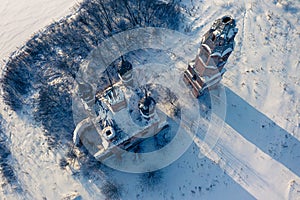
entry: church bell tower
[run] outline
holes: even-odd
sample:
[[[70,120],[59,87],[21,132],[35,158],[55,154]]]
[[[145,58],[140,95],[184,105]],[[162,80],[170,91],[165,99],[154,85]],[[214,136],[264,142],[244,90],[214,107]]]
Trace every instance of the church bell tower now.
[[[231,16],[225,16],[215,21],[212,26],[204,35],[201,42],[198,54],[194,60],[188,64],[188,69],[184,73],[184,82],[192,87],[192,92],[195,97],[199,97],[203,92],[204,90],[213,88],[220,82],[222,77],[225,72],[224,66],[233,50],[235,45],[234,38],[238,31],[235,21]]]

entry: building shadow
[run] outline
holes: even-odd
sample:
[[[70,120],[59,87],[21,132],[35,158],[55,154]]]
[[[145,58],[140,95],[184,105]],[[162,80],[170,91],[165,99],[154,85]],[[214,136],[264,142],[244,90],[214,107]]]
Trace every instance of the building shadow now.
[[[226,96],[227,100],[227,108],[225,122],[251,143],[252,143],[265,153],[284,165],[298,176],[300,176],[300,141],[278,125],[271,119],[251,105],[245,100],[231,90],[229,88],[225,87]],[[211,106],[209,94],[208,92],[199,98],[200,108],[206,108],[210,110]],[[205,109],[200,109],[201,112],[205,111]]]

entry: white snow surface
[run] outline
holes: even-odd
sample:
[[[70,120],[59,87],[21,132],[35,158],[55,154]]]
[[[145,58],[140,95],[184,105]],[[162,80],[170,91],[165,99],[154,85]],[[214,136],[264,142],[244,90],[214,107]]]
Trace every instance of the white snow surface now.
[[[215,19],[226,14],[232,15],[237,21],[238,33],[236,37],[236,46],[226,65],[227,70],[222,81],[226,91],[227,113],[222,133],[211,137],[220,137],[212,152],[207,148],[208,143],[203,142],[198,135],[194,139],[194,143],[180,159],[160,171],[162,177],[158,184],[152,186],[139,175],[113,171],[105,175],[99,170],[99,175],[88,180],[74,178],[68,170],[64,171],[59,169],[58,162],[63,153],[53,153],[47,147],[41,128],[28,122],[29,118],[25,115],[21,116],[13,112],[0,99],[1,114],[7,123],[6,134],[10,135],[12,156],[12,162],[26,196],[12,192],[8,187],[0,186],[0,199],[61,199],[65,197],[80,194],[83,199],[105,199],[100,190],[104,180],[113,181],[121,187],[122,199],[287,199],[296,200],[300,199],[300,81],[300,59],[299,55],[300,39],[300,5],[297,1],[277,0],[272,1],[262,0],[241,1],[233,0],[224,1],[218,0],[182,0],[189,25],[181,29],[196,38],[194,46],[199,45],[203,34],[212,24]],[[0,64],[18,47],[22,46],[31,35],[50,23],[70,13],[69,8],[77,1],[71,0],[42,0],[14,1],[2,0],[0,7]],[[151,62],[166,64],[170,60],[164,55],[145,55]],[[204,118],[201,122],[203,126],[208,123]],[[206,155],[204,159],[200,155]]]
[[[13,51],[17,50],[17,48],[22,46],[26,40],[28,40],[32,35],[51,23],[58,20],[63,17],[71,13],[70,10],[75,4],[77,2],[81,2],[81,0],[25,0],[27,1],[17,0],[12,1],[10,0],[1,0],[0,9],[0,14],[1,18],[0,23],[0,65],[4,64],[2,59],[6,59]]]

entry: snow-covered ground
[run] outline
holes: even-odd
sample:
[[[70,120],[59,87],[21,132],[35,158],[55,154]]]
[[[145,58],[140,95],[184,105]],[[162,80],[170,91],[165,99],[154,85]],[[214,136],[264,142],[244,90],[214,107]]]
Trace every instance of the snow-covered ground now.
[[[227,71],[222,82],[225,88],[227,113],[224,126],[221,134],[214,132],[219,139],[213,151],[208,150],[209,143],[201,141],[201,136],[194,137],[194,143],[182,157],[167,167],[153,174],[155,180],[140,174],[131,174],[117,171],[104,167],[91,169],[89,178],[73,176],[71,170],[60,170],[59,160],[65,153],[61,150],[53,151],[46,143],[47,138],[42,133],[43,129],[28,122],[31,118],[23,114],[17,114],[1,101],[1,115],[5,123],[1,123],[1,128],[6,135],[11,153],[11,159],[9,163],[14,169],[17,179],[18,193],[1,179],[0,199],[43,199],[61,199],[67,196],[71,198],[80,195],[84,199],[105,199],[101,191],[104,180],[112,182],[119,188],[122,199],[300,199],[300,72],[299,48],[300,44],[300,7],[298,1],[276,0],[271,1],[261,0],[244,1],[230,0],[226,1],[216,0],[182,0],[183,11],[187,18],[186,26],[182,27],[189,36],[199,36],[192,46],[197,46],[203,34],[215,19],[226,14],[231,14],[236,18],[239,31],[236,37],[236,46],[226,66]],[[18,47],[22,46],[31,35],[53,21],[69,14],[69,9],[77,1],[69,0],[14,1],[2,0],[0,7],[0,65]],[[155,63],[166,64],[170,59],[164,54],[143,55],[146,61],[156,58]],[[199,121],[202,125],[209,123],[204,119]],[[200,158],[203,153],[206,158]]]
[[[77,3],[81,2],[81,0],[52,0],[54,1],[46,0],[28,0],[24,1],[20,0],[13,1],[7,0],[1,0],[0,11],[1,18],[0,23],[0,50],[0,64],[3,65],[4,64],[3,59],[6,59],[13,51],[17,50],[17,48],[22,46],[32,35],[51,23],[58,20],[63,17],[71,13],[71,8]]]

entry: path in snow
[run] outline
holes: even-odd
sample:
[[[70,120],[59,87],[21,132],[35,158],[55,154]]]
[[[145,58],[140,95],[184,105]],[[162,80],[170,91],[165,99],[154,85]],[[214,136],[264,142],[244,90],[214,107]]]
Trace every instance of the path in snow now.
[[[59,164],[59,159],[64,154],[57,152],[60,149],[49,149],[42,129],[33,125],[29,121],[22,119],[4,105],[1,98],[1,108],[1,114],[4,120],[8,121],[9,123],[7,127],[5,127],[6,135],[10,135],[11,144],[10,146],[13,158],[16,159],[15,169],[23,190],[27,192],[29,196],[35,199],[41,199],[45,197],[52,199],[60,199],[67,195],[74,193],[79,194],[84,198],[88,199],[94,194],[89,194],[77,179],[75,179],[71,172],[60,169]]]
[[[212,152],[210,151],[211,139],[204,142],[198,137],[195,137],[194,141],[197,145],[202,153],[217,164],[230,176],[239,184],[257,199],[285,199],[290,197],[288,196],[294,196],[299,195],[299,188],[300,178],[288,168],[265,153],[259,148],[257,146],[246,139],[235,130],[227,124],[225,124],[220,135],[217,130],[211,132],[210,138],[219,139]],[[208,122],[204,118],[200,118],[199,124],[207,124]],[[245,113],[243,109],[236,110],[238,115]],[[276,132],[277,127],[275,125],[270,132]],[[237,103],[238,99],[231,99],[233,103]],[[257,137],[257,141],[261,139],[265,141],[263,137],[261,138]],[[294,145],[299,147],[299,142]],[[213,99],[217,97],[212,94]]]

